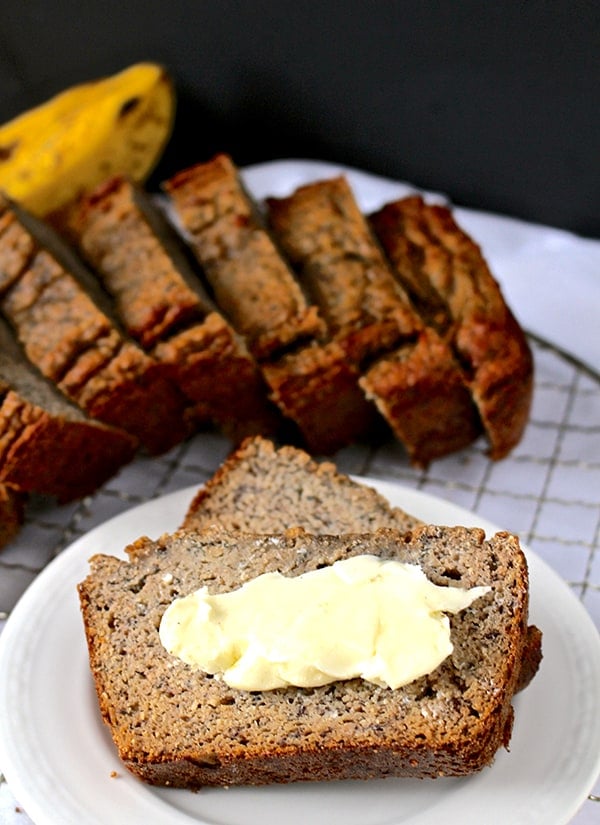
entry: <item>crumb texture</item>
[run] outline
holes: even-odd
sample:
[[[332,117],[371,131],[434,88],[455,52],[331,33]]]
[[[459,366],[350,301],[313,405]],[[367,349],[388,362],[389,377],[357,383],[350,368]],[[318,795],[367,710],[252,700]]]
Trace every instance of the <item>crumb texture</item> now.
[[[230,456],[213,477],[197,494],[189,508],[182,526],[187,529],[202,529],[210,527],[253,533],[281,533],[293,527],[300,527],[313,534],[366,533],[384,526],[407,531],[420,522],[399,508],[392,508],[384,497],[372,488],[356,482],[338,471],[332,462],[316,462],[305,451],[289,446],[277,447],[269,440],[258,437],[248,439]]]

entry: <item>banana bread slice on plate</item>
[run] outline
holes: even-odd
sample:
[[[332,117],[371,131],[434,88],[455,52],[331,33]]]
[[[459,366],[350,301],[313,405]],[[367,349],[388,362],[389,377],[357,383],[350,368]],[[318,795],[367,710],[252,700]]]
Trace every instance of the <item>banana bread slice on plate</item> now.
[[[194,530],[215,529],[262,534],[283,532],[292,527],[300,527],[313,534],[329,534],[360,533],[386,528],[407,531],[423,524],[417,518],[399,507],[391,507],[387,499],[367,484],[357,481],[342,473],[329,461],[317,461],[301,449],[286,445],[277,447],[272,441],[259,437],[249,438],[237,448],[193,497],[180,529]],[[541,661],[541,633],[534,625],[527,629],[527,637],[519,677],[518,690],[523,689],[531,681]]]
[[[198,492],[191,503],[181,527],[188,530],[212,528],[253,533],[280,533],[291,527],[301,527],[314,534],[334,534],[373,531],[381,527],[409,530],[420,523],[416,518],[397,507],[391,507],[386,499],[372,488],[354,481],[342,473],[330,461],[316,462],[306,451],[287,445],[278,447],[268,439],[257,437],[247,439],[237,448]]]
[[[509,744],[513,719],[512,703],[527,637],[528,571],[517,537],[500,532],[486,541],[482,529],[421,527],[408,534],[387,530],[357,536],[312,536],[300,530],[274,536],[183,531],[154,541],[142,538],[128,548],[129,562],[105,555],[92,557],[90,574],[78,585],[91,665],[101,711],[125,765],[146,782],[193,789],[208,785],[259,784],[308,780],[361,779],[390,776],[427,777],[468,775],[491,763],[498,749]],[[210,593],[226,592],[263,573],[276,570],[285,575],[297,575],[363,553],[419,565],[432,583],[454,587],[489,586],[489,592],[450,619],[453,652],[431,673],[393,690],[357,678],[312,688],[287,687],[261,691],[238,690],[169,654],[160,642],[159,627],[163,613],[174,599],[206,585]]]

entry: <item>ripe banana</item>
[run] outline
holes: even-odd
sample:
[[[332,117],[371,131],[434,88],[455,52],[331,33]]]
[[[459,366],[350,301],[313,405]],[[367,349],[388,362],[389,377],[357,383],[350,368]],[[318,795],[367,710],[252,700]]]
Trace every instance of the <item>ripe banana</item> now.
[[[155,63],[139,63],[109,77],[71,87],[41,105],[26,112],[0,127],[0,190],[38,216],[45,216],[70,204],[82,193],[89,190],[114,174],[123,174],[138,182],[145,180],[159,159],[172,131],[175,109],[175,94],[172,82],[164,69]]]

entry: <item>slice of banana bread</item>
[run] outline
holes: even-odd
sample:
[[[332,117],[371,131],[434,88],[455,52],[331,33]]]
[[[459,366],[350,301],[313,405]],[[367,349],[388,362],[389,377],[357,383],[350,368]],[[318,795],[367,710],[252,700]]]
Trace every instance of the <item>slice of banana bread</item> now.
[[[367,397],[373,401],[399,441],[403,444],[413,465],[425,467],[433,460],[466,447],[478,438],[482,432],[481,421],[464,378],[448,346],[433,328],[423,328],[418,337],[379,359],[363,373],[359,382]]]
[[[491,763],[498,749],[509,744],[513,719],[512,702],[527,636],[528,594],[527,564],[515,537],[502,532],[486,541],[481,529],[422,527],[407,535],[388,530],[357,536],[312,536],[300,530],[272,536],[183,531],[154,541],[143,538],[128,548],[129,562],[103,555],[93,557],[89,576],[78,587],[99,706],[125,766],[148,783],[191,788],[211,785],[258,784],[304,780],[363,779],[388,776],[427,777],[468,775]],[[160,642],[158,630],[162,615],[173,599],[206,585],[211,593],[229,591],[267,570],[294,576],[363,552],[419,565],[435,584],[466,587],[489,584],[491,590],[466,610],[450,618],[453,652],[435,671],[393,691],[356,678],[310,689],[292,687],[259,692],[238,691],[169,655]]]
[[[69,398],[91,416],[124,429],[134,435],[150,453],[161,453],[182,440],[190,432],[185,417],[186,400],[168,378],[167,369],[141,350],[135,343],[125,336],[113,316],[106,294],[102,293],[97,282],[49,227],[34,219],[16,205],[5,203],[0,208],[3,213],[0,228],[0,308],[12,326],[30,361]]]
[[[464,371],[490,445],[490,456],[494,459],[502,458],[519,442],[528,419],[533,389],[533,359],[526,337],[504,300],[501,291],[477,245],[457,224],[451,211],[446,207],[428,204],[418,195],[388,204],[371,217],[371,223],[401,282],[405,285],[426,319],[435,324],[451,345]]]
[[[281,427],[281,419],[278,409],[269,401],[269,389],[263,376],[242,340],[220,313],[211,312],[201,324],[196,324],[157,344],[151,354],[160,362],[171,367],[174,380],[194,403],[194,413],[199,421],[208,420],[214,423],[235,443],[252,434],[261,433],[267,435],[277,433]]]
[[[358,384],[360,373],[357,366],[350,362],[341,346],[335,341],[324,343],[314,341],[309,344],[287,353],[275,360],[262,363],[261,368],[270,390],[270,396],[286,418],[290,419],[298,428],[303,444],[314,454],[331,454],[357,440],[367,438],[375,432],[378,424],[376,407],[368,401]]]
[[[285,260],[279,253],[267,231],[256,207],[244,189],[235,165],[227,155],[220,154],[208,162],[184,169],[162,185],[170,199],[177,221],[214,292],[216,301],[238,332],[245,336],[251,351],[257,359],[262,360],[305,339],[317,338],[324,330],[315,306],[309,305]]]
[[[423,524],[419,519],[398,507],[392,507],[386,499],[374,489],[339,472],[332,462],[316,461],[304,451],[288,445],[278,447],[270,440],[257,437],[248,439],[237,448],[197,493],[188,508],[180,529],[194,530],[217,529],[260,534],[279,533],[297,526],[313,534],[361,533],[387,528],[405,532]],[[541,634],[535,626],[529,626],[517,689],[525,688],[537,670],[541,659]]]
[[[243,442],[219,468],[215,474],[199,491],[188,508],[182,528],[192,530],[212,528],[253,533],[280,533],[291,527],[301,527],[314,534],[334,534],[373,531],[381,527],[408,530],[420,524],[419,520],[398,508],[390,506],[386,499],[370,487],[356,482],[338,471],[333,463],[316,461],[303,450],[288,445],[278,447],[269,439],[254,437]]]
[[[126,432],[90,419],[64,397],[28,363],[6,324],[0,320],[0,483],[0,489],[7,483],[23,492],[37,492],[57,497],[62,502],[82,497],[92,492],[134,457],[137,441]],[[15,500],[10,496],[4,496],[5,507]]]
[[[422,324],[406,300],[404,293],[399,287],[344,176],[304,185],[285,198],[267,198],[268,220],[277,241],[292,264],[302,285],[318,306],[327,324],[331,336],[339,342],[352,362],[360,364],[394,348],[396,344],[416,335]]]
[[[106,182],[82,201],[71,231],[82,254],[112,297],[119,319],[129,334],[158,361],[170,366],[173,380],[195,405],[197,421],[207,420],[217,425],[236,442],[250,434],[274,432],[279,422],[275,406],[268,402],[266,384],[244,341],[218,311],[204,289],[170,226],[139,187],[121,177]]]

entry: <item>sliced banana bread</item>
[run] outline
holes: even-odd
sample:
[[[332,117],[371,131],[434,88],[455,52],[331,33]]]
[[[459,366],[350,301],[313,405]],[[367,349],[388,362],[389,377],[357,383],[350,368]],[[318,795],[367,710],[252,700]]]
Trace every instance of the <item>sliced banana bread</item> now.
[[[233,162],[227,155],[218,155],[210,161],[184,170],[164,184],[176,217],[176,224],[186,237],[212,288],[217,303],[239,333],[245,336],[250,350],[258,360],[272,400],[285,418],[292,421],[305,445],[317,453],[330,453],[367,434],[375,421],[376,410],[364,397],[357,385],[358,373],[339,344],[324,339],[325,326],[314,305],[309,304],[290,267],[275,245],[253,201],[245,191]]]
[[[408,342],[380,358],[366,370],[358,382],[368,398],[372,400],[398,439],[404,445],[413,466],[426,466],[433,460],[466,447],[478,438],[482,431],[480,419],[461,371],[448,346],[433,328],[424,328],[416,339]]]
[[[406,291],[397,281],[345,178],[339,177],[302,186],[288,198],[268,198],[269,219],[277,240],[292,262],[303,284],[320,308],[334,339],[344,350],[350,362],[365,373],[358,383],[405,447],[412,463],[424,467],[432,460],[468,445],[481,434],[481,422],[463,376],[450,349],[434,330],[427,328],[411,303]]]
[[[182,528],[192,530],[218,527],[231,531],[237,530],[250,533],[278,533],[296,525],[316,534],[329,534],[369,532],[384,526],[401,531],[411,529],[421,522],[399,508],[391,507],[385,498],[372,488],[356,482],[338,471],[332,462],[318,462],[302,450],[288,445],[278,447],[269,439],[254,437],[243,442],[219,468],[215,474],[199,491],[188,508]]]
[[[0,320],[0,487],[6,492],[5,483],[22,492],[36,492],[55,496],[62,502],[82,497],[92,492],[134,457],[137,441],[124,431],[92,420],[66,399],[28,363],[6,324]],[[14,513],[19,502],[7,494],[3,499],[5,508],[12,503]]]
[[[231,321],[236,330],[246,337],[251,352],[260,360],[270,357],[302,340],[320,336],[324,328],[315,306],[309,305],[287,264],[274,245],[253,202],[245,191],[235,165],[227,155],[219,154],[210,161],[181,171],[162,185],[170,198],[177,219],[214,292],[217,303]]]
[[[388,530],[357,536],[312,536],[302,531],[259,537],[241,534],[181,532],[153,541],[143,538],[128,548],[129,562],[103,555],[93,557],[89,576],[78,587],[99,707],[125,765],[146,782],[193,789],[206,785],[260,784],[304,780],[362,779],[391,776],[422,777],[469,775],[492,762],[498,749],[509,744],[513,719],[512,702],[527,636],[528,578],[526,562],[516,538],[502,532],[486,541],[481,529],[422,527],[407,535]],[[229,591],[267,570],[294,576],[363,552],[419,565],[435,584],[466,587],[489,584],[491,590],[467,609],[450,618],[453,652],[436,670],[394,691],[356,678],[310,689],[291,687],[259,692],[238,691],[169,655],[160,642],[158,630],[162,615],[173,599],[206,585],[211,593]]]
[[[368,401],[358,384],[360,373],[356,365],[349,361],[342,347],[335,341],[324,343],[314,341],[274,360],[262,362],[261,367],[270,390],[270,396],[284,415],[297,425],[303,444],[314,454],[331,454],[357,440],[369,437],[376,431],[378,423],[375,406]]]
[[[196,324],[157,344],[151,355],[159,361],[172,368],[175,381],[194,403],[194,412],[199,421],[205,419],[215,423],[235,444],[248,435],[259,433],[268,435],[279,431],[282,423],[279,412],[269,399],[269,389],[262,374],[240,338],[220,313],[211,312],[201,324]]]
[[[533,359],[526,337],[504,300],[501,291],[477,245],[458,225],[449,209],[438,205],[429,205],[418,195],[388,204],[371,217],[371,223],[399,278],[413,297],[423,316],[436,326],[452,347],[463,369],[490,445],[490,456],[496,460],[503,457],[519,442],[528,419],[533,389]]]
[[[422,325],[417,315],[408,304],[391,271],[363,215],[345,178],[339,177],[304,185],[285,198],[267,198],[268,220],[277,241],[292,264],[302,285],[318,306],[328,326],[330,334],[341,344],[351,362],[359,364],[393,348],[399,342],[415,336]]]
[[[31,217],[16,205],[5,203],[0,228],[0,308],[15,331],[30,361],[70,399],[93,417],[122,428],[134,435],[150,453],[160,453],[182,440],[190,432],[185,417],[186,400],[168,377],[167,368],[142,351],[135,343],[125,336],[114,318],[106,295],[92,276],[49,228]]]
[[[138,187],[123,178],[112,178],[83,200],[71,228],[81,253],[112,297],[119,318],[128,333],[157,360],[170,366],[172,379],[194,403],[196,416],[216,424],[236,442],[251,433],[273,433],[278,423],[276,408],[267,401],[267,386],[244,341],[217,310],[202,286],[170,227],[146,195]]]
[[[423,524],[419,519],[398,507],[392,507],[386,499],[374,489],[339,472],[332,462],[316,461],[304,451],[291,446],[277,446],[267,438],[249,438],[235,450],[194,497],[187,510],[181,529],[194,530],[216,529],[260,534],[279,533],[297,526],[313,534],[361,533],[387,528],[405,532]],[[519,690],[527,685],[537,670],[541,659],[541,634],[535,626],[529,626],[519,679]]]

